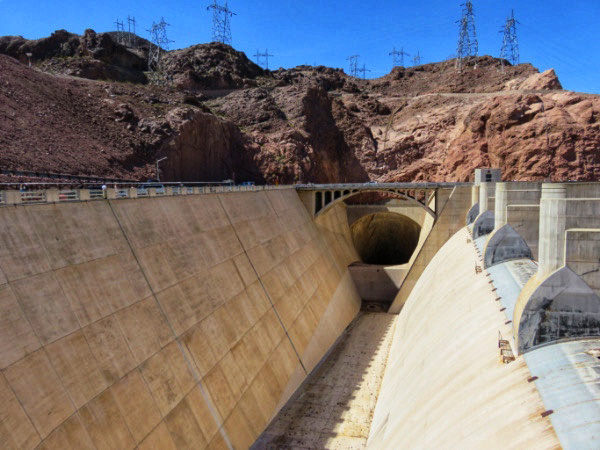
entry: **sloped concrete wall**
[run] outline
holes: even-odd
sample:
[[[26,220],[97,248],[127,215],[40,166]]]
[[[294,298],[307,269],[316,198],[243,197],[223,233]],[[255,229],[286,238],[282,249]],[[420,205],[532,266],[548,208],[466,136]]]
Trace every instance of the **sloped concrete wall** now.
[[[451,238],[434,257],[416,284],[398,318],[368,442],[368,448],[379,449],[420,448],[560,448],[549,418],[541,415],[546,410],[533,383],[528,382],[531,374],[522,355],[509,364],[503,364],[498,348],[498,335],[507,336],[512,332],[486,276],[473,270],[477,259],[472,243],[466,243],[469,236],[466,229],[462,229]]]
[[[438,218],[422,245],[417,248],[417,252],[411,260],[412,266],[389,310],[390,313],[398,313],[402,308],[416,283],[431,260],[438,251],[447,241],[453,235],[464,226],[464,220],[471,206],[471,187],[456,187],[452,189],[446,190],[439,189],[436,209]]]
[[[0,400],[0,443],[7,448],[86,448],[199,448],[248,447],[261,432],[285,397],[289,396],[353,317],[360,302],[345,268],[355,257],[345,234],[332,231],[323,235],[313,223],[294,190],[22,206],[0,208]],[[334,318],[333,305],[345,311]]]

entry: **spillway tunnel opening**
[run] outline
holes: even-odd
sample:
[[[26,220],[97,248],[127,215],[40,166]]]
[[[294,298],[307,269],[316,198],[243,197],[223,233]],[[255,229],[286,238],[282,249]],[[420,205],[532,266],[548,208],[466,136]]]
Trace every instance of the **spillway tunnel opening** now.
[[[387,312],[396,295],[401,284],[408,270],[407,265],[418,246],[421,232],[421,225],[411,218],[398,213],[386,211],[382,211],[364,215],[353,222],[350,226],[351,236],[360,261],[353,263],[349,268],[356,286],[363,301],[361,310],[372,312]]]
[[[404,264],[408,263],[418,244],[421,230],[421,226],[409,217],[391,212],[378,212],[361,217],[350,226],[354,245],[363,263],[373,265],[380,265],[387,266]]]

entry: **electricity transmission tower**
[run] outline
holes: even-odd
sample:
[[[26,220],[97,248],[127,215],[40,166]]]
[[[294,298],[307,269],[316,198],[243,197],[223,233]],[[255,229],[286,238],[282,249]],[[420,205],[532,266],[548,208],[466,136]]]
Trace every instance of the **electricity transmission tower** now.
[[[349,62],[350,72],[349,74],[354,77],[357,77],[358,71],[358,61],[359,55],[353,55],[346,58]]]
[[[213,26],[212,24],[213,41],[231,45],[232,41],[231,35],[230,20],[231,16],[237,15],[228,8],[228,4],[226,0],[223,5],[219,4],[217,0],[213,0],[213,4],[208,6],[207,10],[213,9]]]
[[[151,35],[151,44],[148,59],[148,67],[150,71],[155,72],[159,71],[162,52],[169,49],[168,48],[169,43],[174,42],[167,38],[166,27],[170,25],[164,21],[162,17],[161,20],[157,25],[154,21],[152,27],[148,31]]]
[[[462,63],[463,59],[467,59],[473,57],[477,57],[478,51],[478,44],[475,25],[475,15],[472,2],[468,0],[463,5],[462,16],[459,22],[459,37],[457,49],[457,64],[459,71],[462,70]]]
[[[265,58],[265,67],[268,71],[269,66],[268,65],[268,58],[273,56],[271,53],[270,55],[267,48],[264,53],[260,53],[258,49],[257,52],[254,56],[256,57],[257,65],[261,65],[261,58]]]
[[[132,47],[136,44],[137,44],[136,39],[136,21],[135,17],[130,17],[129,14],[127,18],[128,24],[128,32],[129,30],[128,36],[129,46]],[[133,33],[132,31],[133,28]]]
[[[422,57],[421,59],[420,51],[418,51],[416,55],[413,58],[413,66],[418,66],[422,63],[421,62]]]
[[[393,67],[404,66],[404,56],[411,56],[407,53],[403,51],[403,46],[400,51],[396,50],[395,46],[393,50],[393,51],[388,54],[392,56],[393,56]]]
[[[362,74],[362,78],[365,79],[366,77],[366,72],[371,72],[371,70],[367,69],[366,68],[365,64],[363,64],[362,68],[356,70],[357,73],[361,73]]]
[[[503,33],[503,39],[500,58],[501,58],[502,70],[504,70],[504,60],[508,60],[513,65],[519,64],[519,52],[517,35],[516,30],[516,24],[519,23],[514,16],[514,10],[511,11],[511,16],[508,17],[505,25],[500,32]]]
[[[115,24],[117,28],[117,42],[120,44],[124,44],[124,26],[123,22],[118,20],[115,23]]]

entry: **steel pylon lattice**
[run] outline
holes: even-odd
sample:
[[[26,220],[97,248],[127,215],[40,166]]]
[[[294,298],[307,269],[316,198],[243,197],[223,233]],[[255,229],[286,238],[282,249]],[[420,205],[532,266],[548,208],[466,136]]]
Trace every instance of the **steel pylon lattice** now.
[[[518,41],[516,28],[516,24],[519,23],[514,16],[514,10],[512,10],[511,15],[507,18],[505,26],[499,31],[503,34],[503,38],[500,57],[503,68],[504,66],[504,61],[507,60],[513,65],[518,65],[520,56],[519,51]]]
[[[219,4],[218,0],[213,0],[213,3],[207,7],[207,10],[212,10],[213,16],[213,24],[212,26],[213,42],[219,42],[230,45],[232,44],[230,21],[231,17],[236,14],[229,9],[227,0],[223,4]]]
[[[459,36],[457,48],[457,65],[460,71],[462,68],[462,63],[464,59],[475,58],[478,54],[478,43],[475,24],[475,15],[472,1],[468,0],[462,5],[462,18],[456,23],[459,23]]]
[[[352,55],[347,58],[346,58],[349,62],[349,69],[350,67],[349,75],[350,75],[356,78],[358,74],[358,61],[359,55]]]
[[[393,56],[393,67],[399,67],[399,66],[403,67],[404,65],[404,56],[409,56],[411,55],[405,52],[404,53],[403,46],[400,51],[396,50],[395,46],[392,52],[389,53],[390,56]]]
[[[154,72],[159,71],[161,58],[163,52],[168,50],[169,43],[174,42],[167,38],[166,27],[171,25],[165,22],[164,18],[161,18],[161,22],[157,23],[153,22],[152,27],[148,31],[151,35],[151,44],[148,59],[148,66],[149,70]]]
[[[273,57],[275,55],[269,54],[269,52],[267,48],[264,53],[260,53],[260,52],[257,48],[257,52],[254,56],[256,57],[257,65],[262,66],[261,63],[262,58],[264,58],[265,63],[265,67],[268,71],[269,67],[269,57]]]

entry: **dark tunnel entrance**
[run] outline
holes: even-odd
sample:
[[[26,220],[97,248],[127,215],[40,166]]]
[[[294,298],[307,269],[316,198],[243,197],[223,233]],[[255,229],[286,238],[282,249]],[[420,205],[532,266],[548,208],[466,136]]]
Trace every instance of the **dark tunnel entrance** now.
[[[367,264],[391,266],[408,263],[418,244],[421,230],[421,226],[409,217],[390,212],[379,212],[367,215],[355,221],[351,226],[351,231],[354,245],[362,261]]]

